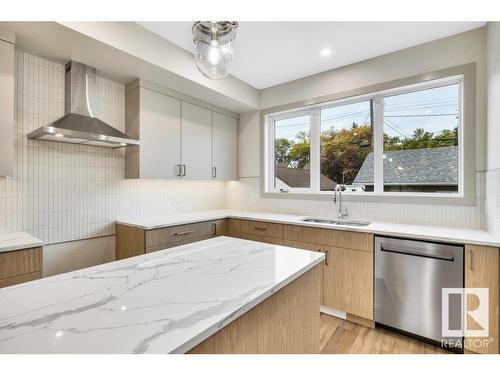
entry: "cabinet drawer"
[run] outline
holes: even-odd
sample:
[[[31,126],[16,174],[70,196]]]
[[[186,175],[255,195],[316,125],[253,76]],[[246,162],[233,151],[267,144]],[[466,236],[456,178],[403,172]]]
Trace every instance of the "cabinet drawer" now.
[[[273,237],[269,237],[260,235],[255,235],[246,233],[242,233],[240,238],[244,239],[261,242],[277,245],[283,245],[283,239]]]
[[[146,232],[146,252],[148,252],[152,249],[159,250],[162,248],[172,247],[172,243],[182,242],[182,244],[212,237],[218,234],[218,221],[206,221],[208,222],[195,223],[151,230]]]
[[[199,237],[182,239],[174,242],[169,242],[165,244],[161,244],[159,245],[146,248],[146,253],[149,253],[163,250],[171,248],[178,246],[184,245],[198,241],[208,239],[213,237],[213,235],[207,235]]]
[[[3,279],[30,273],[41,271],[42,267],[42,247],[23,250],[19,250],[0,253],[0,279]]]
[[[278,239],[283,239],[283,225],[281,224],[253,221],[243,220],[241,223],[241,233],[261,236],[270,237]]]
[[[42,277],[42,271],[37,271],[39,272],[35,272],[7,278],[1,279],[0,280],[0,288],[2,288],[22,283],[34,280],[39,279]]]
[[[364,233],[340,230],[319,228],[315,228],[303,226],[289,225],[284,225],[284,236],[287,240],[313,243],[364,251],[373,252],[373,235],[369,233]]]

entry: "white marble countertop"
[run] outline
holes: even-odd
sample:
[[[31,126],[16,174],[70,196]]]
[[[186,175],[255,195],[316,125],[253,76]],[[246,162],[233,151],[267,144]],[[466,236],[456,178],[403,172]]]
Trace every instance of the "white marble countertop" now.
[[[0,289],[0,353],[183,353],[195,346],[325,259],[324,254],[228,237],[219,237],[178,247]]]
[[[372,233],[379,235],[393,236],[409,238],[416,238],[433,241],[442,241],[452,243],[462,244],[466,243],[480,245],[500,247],[500,239],[495,237],[490,233],[484,230],[470,230],[458,228],[418,225],[396,224],[392,223],[374,222],[367,226],[363,227],[357,227],[336,225],[315,223],[308,223],[301,221],[307,216],[295,215],[289,215],[247,211],[229,210],[213,210],[172,216],[143,218],[127,218],[116,220],[116,223],[132,226],[148,230],[158,228],[224,218],[231,218],[255,220],[261,220],[279,223],[300,225],[333,229]]]
[[[27,233],[23,232],[14,232],[0,235],[0,253],[10,251],[30,248],[43,246],[43,241]]]

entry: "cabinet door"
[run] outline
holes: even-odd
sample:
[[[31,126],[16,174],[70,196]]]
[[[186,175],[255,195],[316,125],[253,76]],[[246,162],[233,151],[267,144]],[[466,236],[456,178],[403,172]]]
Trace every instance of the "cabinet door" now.
[[[366,319],[373,320],[373,253],[363,251],[327,246],[322,246],[326,256],[324,270],[324,305],[337,310],[353,314]]]
[[[302,249],[317,252],[324,252],[320,245],[313,243],[296,241],[292,241],[285,238],[284,241],[284,246]],[[320,268],[320,286],[321,290],[320,291],[320,304],[324,306],[324,266],[325,262],[322,262]]]
[[[241,235],[241,220],[229,218],[230,219],[226,219],[225,234],[226,236],[239,238]]]
[[[212,154],[212,178],[218,180],[237,180],[237,120],[219,113],[213,111],[213,131],[212,135],[213,139]]]
[[[466,245],[465,250],[465,288],[489,288],[489,333],[490,341],[489,345],[471,345],[482,341],[482,336],[476,340],[465,340],[465,348],[472,351],[480,353],[499,353],[499,291],[500,283],[499,279],[500,257],[500,249],[493,247]],[[477,301],[475,298],[468,298],[467,303],[467,309],[470,311],[475,310]],[[467,326],[471,329],[482,329],[468,316]]]
[[[181,133],[180,111],[181,105],[180,100],[146,89],[140,88],[140,178],[151,179],[168,179],[179,178],[180,150],[180,137]]]
[[[14,44],[0,40],[0,139],[2,144],[0,148],[0,176],[13,176],[14,168],[14,138],[13,134],[14,124],[14,55]]]
[[[182,124],[181,147],[181,161],[183,165],[182,179],[206,180],[210,180],[212,175],[211,168],[211,160],[212,112],[205,108],[182,101]]]

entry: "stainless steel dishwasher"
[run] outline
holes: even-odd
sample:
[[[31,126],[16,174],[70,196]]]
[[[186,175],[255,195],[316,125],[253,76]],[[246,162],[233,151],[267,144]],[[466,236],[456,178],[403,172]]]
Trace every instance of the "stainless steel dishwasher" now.
[[[380,325],[410,334],[437,344],[448,338],[442,336],[442,288],[463,288],[464,278],[463,246],[451,245],[375,236],[375,322]],[[449,299],[449,328],[460,330],[462,317],[461,296]]]

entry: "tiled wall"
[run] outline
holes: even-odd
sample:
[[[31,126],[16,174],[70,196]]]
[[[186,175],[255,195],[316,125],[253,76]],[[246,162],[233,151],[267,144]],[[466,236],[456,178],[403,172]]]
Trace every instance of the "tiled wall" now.
[[[477,173],[476,180],[477,199],[475,207],[420,204],[409,204],[366,202],[346,202],[349,212],[349,218],[354,219],[385,222],[456,227],[470,229],[486,229],[484,208],[485,200],[485,180],[484,173]],[[278,213],[325,217],[336,217],[336,212],[332,201],[303,200],[278,198],[274,199],[260,197],[260,178],[251,177],[249,178],[241,178],[236,182],[228,182],[226,192],[226,208],[230,208],[254,211],[262,211]]]
[[[123,150],[119,150],[41,141],[33,141],[26,138],[27,133],[64,115],[64,66],[18,51],[16,55],[15,146],[15,178],[0,179],[0,233],[24,230],[40,238],[48,244],[113,234],[113,221],[118,217],[156,216],[203,210],[226,208],[320,216],[334,216],[333,203],[326,201],[275,199],[261,199],[259,191],[259,178],[243,178],[236,182],[228,182],[124,180],[124,161]],[[477,207],[367,203],[349,203],[350,217],[366,220],[434,225],[476,229],[485,227],[485,173],[477,173]],[[98,77],[98,117],[119,129],[124,130],[124,86]],[[492,172],[489,181],[490,190],[497,186],[495,176]]]
[[[494,235],[500,238],[500,173],[500,169],[496,169],[488,170],[486,173],[486,217],[488,230]]]
[[[113,221],[118,217],[167,215],[192,211],[223,208],[225,203],[225,186],[223,182],[124,180],[124,152],[120,150],[42,141],[27,140],[27,134],[32,130],[50,123],[64,115],[64,66],[17,50],[16,55],[15,145],[15,178],[0,179],[0,234],[15,231],[26,231],[40,238],[47,243],[53,243],[112,234],[114,233]],[[119,130],[124,130],[124,85],[98,77],[98,101],[97,116]]]

